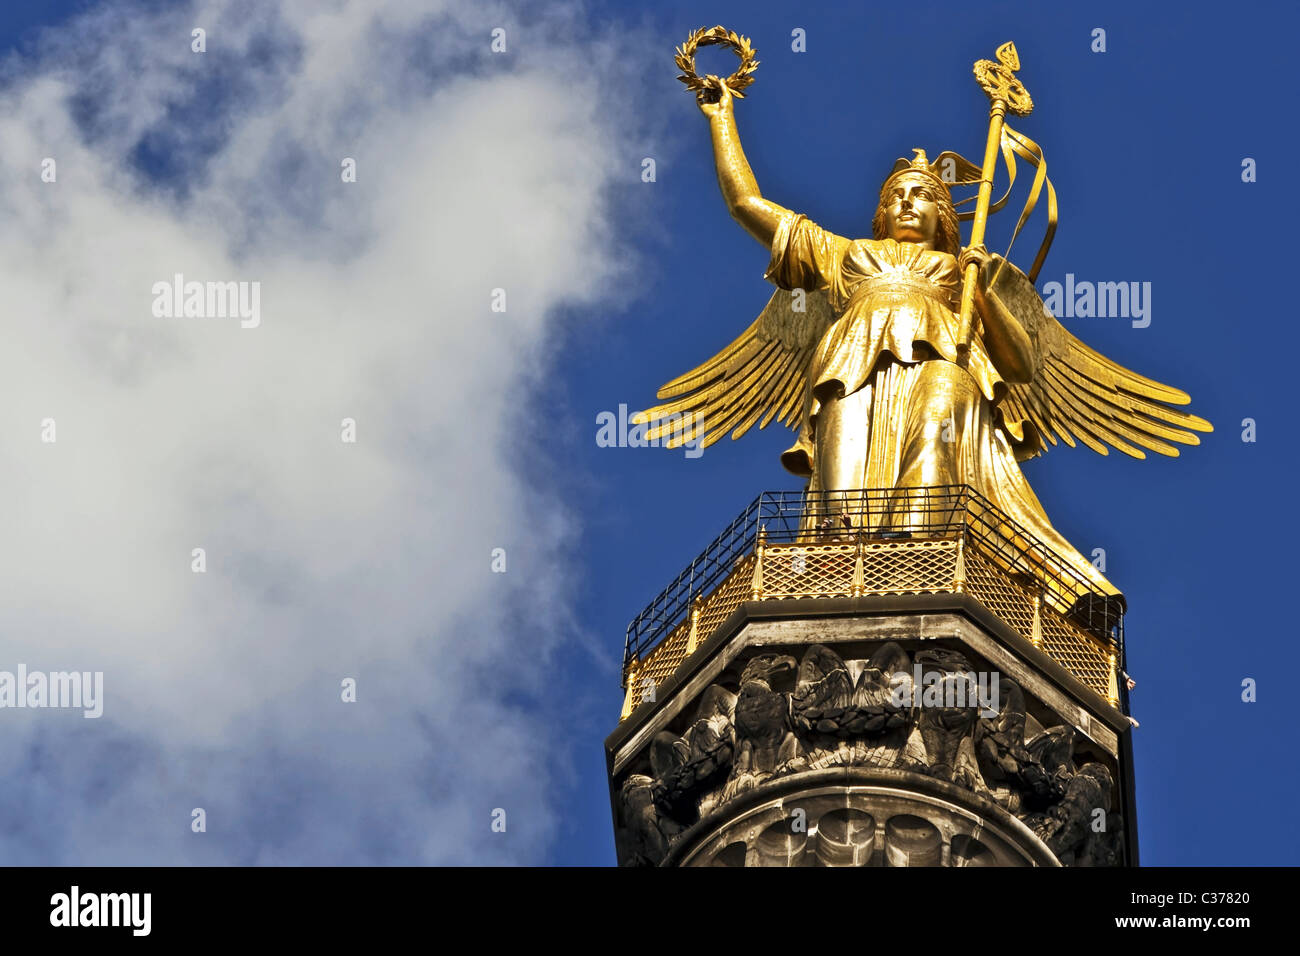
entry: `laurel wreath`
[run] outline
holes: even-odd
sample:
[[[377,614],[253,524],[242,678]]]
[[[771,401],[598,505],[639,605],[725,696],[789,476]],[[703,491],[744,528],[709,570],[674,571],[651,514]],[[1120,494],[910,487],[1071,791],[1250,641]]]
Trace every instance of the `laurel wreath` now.
[[[754,81],[754,73],[759,63],[749,39],[718,25],[711,28],[701,28],[691,33],[683,45],[676,49],[675,63],[682,72],[677,78],[683,82],[689,91],[699,94],[712,90],[720,94],[722,83],[726,84],[736,98],[744,98],[743,90]],[[695,73],[695,53],[700,46],[721,45],[731,47],[740,60],[740,65],[736,72],[724,79],[712,74],[701,77]]]

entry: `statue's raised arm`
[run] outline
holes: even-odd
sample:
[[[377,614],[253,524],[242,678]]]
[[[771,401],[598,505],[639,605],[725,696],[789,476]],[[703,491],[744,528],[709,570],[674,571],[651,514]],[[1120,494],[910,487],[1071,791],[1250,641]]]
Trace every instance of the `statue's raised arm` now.
[[[719,185],[730,214],[752,235],[766,247],[770,247],[783,219],[792,215],[789,210],[763,197],[741,146],[735,118],[735,100],[745,96],[744,91],[753,81],[758,62],[749,39],[719,26],[695,30],[676,52],[676,63],[683,73],[678,77],[696,97],[697,105],[709,122],[715,162]],[[715,45],[729,47],[738,56],[740,63],[735,73],[725,78],[711,74],[701,77],[695,71],[695,56],[697,48]]]
[[[710,88],[697,93],[697,102],[701,111],[708,119],[719,186],[731,216],[764,246],[769,248],[783,216],[789,214],[789,210],[763,197],[741,145],[735,117],[734,98],[728,85],[722,82],[718,88]]]

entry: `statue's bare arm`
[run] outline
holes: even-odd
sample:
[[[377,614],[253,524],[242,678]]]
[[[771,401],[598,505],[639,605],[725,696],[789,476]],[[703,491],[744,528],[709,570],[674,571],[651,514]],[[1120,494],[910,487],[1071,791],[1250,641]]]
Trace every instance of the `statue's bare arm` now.
[[[729,89],[723,83],[721,95],[717,102],[705,102],[702,97],[696,97],[699,108],[709,120],[719,185],[730,214],[748,232],[766,247],[770,247],[775,232],[781,219],[789,210],[762,197],[755,179],[742,149],[735,121],[734,100]]]

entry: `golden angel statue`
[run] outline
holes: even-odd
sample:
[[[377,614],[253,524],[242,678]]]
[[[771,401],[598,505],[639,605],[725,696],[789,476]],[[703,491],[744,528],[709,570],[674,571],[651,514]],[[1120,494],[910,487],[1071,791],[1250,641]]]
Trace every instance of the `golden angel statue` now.
[[[781,456],[785,469],[808,480],[808,492],[831,496],[837,491],[969,485],[1030,532],[1105,596],[1119,593],[1052,525],[1018,465],[1060,441],[1074,447],[1076,440],[1105,455],[1108,445],[1141,459],[1145,449],[1176,457],[1174,442],[1197,445],[1196,431],[1211,431],[1208,421],[1167,406],[1189,402],[1187,394],[1136,374],[1086,347],[1047,311],[1029,276],[975,242],[963,250],[950,183],[979,184],[992,178],[954,153],[942,153],[948,174],[918,149],[913,160],[899,160],[880,190],[870,238],[847,239],[762,196],[740,144],[731,86],[723,82],[697,88],[697,104],[709,122],[720,189],[732,217],[771,253],[765,277],[778,288],[754,323],[717,355],[659,389],[661,404],[640,414],[652,437],[707,447],[730,431],[733,439],[775,420],[799,429],[796,442]],[[1030,158],[1032,141],[1000,126],[986,153],[986,170],[995,161],[997,144]],[[925,515],[908,513],[916,496],[901,496],[884,523],[891,527],[924,527]],[[967,290],[977,331],[964,343],[960,303]]]

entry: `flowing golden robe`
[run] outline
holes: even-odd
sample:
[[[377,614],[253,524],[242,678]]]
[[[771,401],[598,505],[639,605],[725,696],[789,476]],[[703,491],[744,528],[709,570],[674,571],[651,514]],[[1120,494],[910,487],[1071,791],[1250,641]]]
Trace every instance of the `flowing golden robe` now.
[[[823,289],[838,318],[822,336],[810,367],[799,439],[781,458],[788,470],[809,478],[809,492],[827,493],[842,489],[925,487],[968,484],[1038,538],[1102,594],[1119,592],[1055,530],[1019,468],[1017,450],[1026,458],[1038,437],[1020,421],[1005,419],[999,407],[1008,387],[977,335],[972,343],[967,368],[957,364],[960,271],[953,255],[894,240],[845,239],[819,227],[800,214],[785,214],[774,236],[766,278],[782,289]],[[934,515],[919,507],[913,514],[902,500],[886,519],[890,527],[921,527]]]

